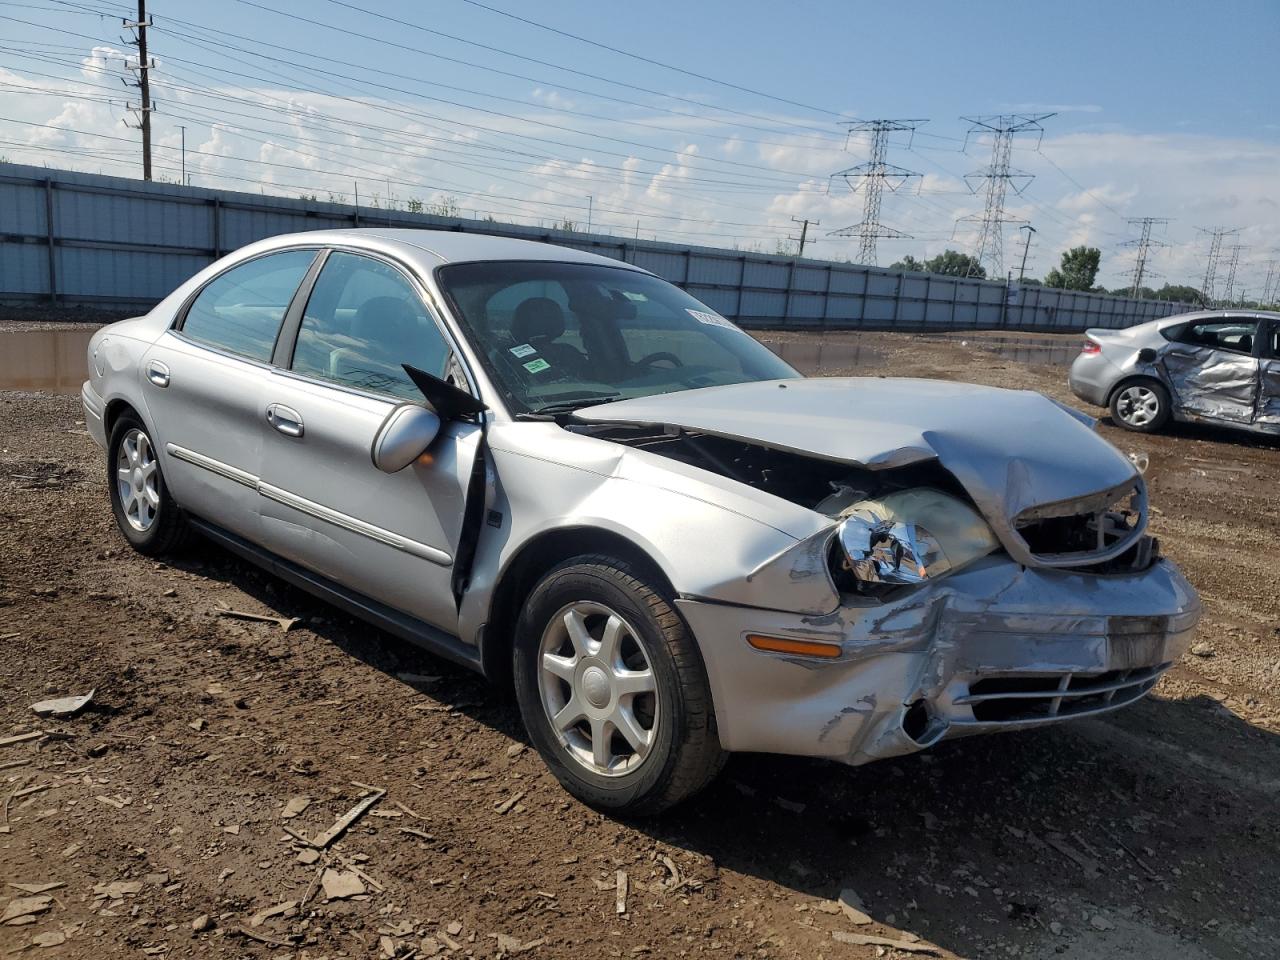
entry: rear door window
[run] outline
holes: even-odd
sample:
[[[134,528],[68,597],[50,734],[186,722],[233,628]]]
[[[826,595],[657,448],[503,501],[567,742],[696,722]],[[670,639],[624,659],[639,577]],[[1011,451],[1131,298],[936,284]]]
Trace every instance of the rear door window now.
[[[1177,337],[1178,341],[1186,344],[1248,355],[1252,355],[1258,330],[1257,320],[1224,318],[1219,320],[1197,322],[1188,324]]]
[[[315,282],[305,308],[292,358],[292,369],[298,373],[373,392],[411,399],[421,397],[401,365],[408,364],[443,379],[452,350],[408,279],[395,267],[373,258],[336,250],[329,255]]]
[[[182,323],[181,332],[190,339],[248,358],[265,362],[270,361],[278,333],[289,305],[315,256],[315,250],[292,250],[259,257],[224,272],[206,285],[191,304]]]

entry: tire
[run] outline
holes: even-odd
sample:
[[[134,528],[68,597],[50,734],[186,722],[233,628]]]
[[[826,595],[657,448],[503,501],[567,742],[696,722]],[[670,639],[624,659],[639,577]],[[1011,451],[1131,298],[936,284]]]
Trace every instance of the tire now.
[[[1169,393],[1162,384],[1155,380],[1144,379],[1125,382],[1114,391],[1110,399],[1109,406],[1113,421],[1124,429],[1145,433],[1155,432],[1163,428],[1171,416],[1171,405]]]
[[[548,572],[528,596],[516,628],[513,669],[518,706],[533,744],[562,785],[583,802],[602,811],[639,815],[657,814],[701,790],[717,776],[728,756],[719,745],[709,687],[698,647],[670,603],[638,568],[606,556],[583,556],[566,561]],[[562,725],[552,721],[556,715],[566,717]]]
[[[113,428],[108,446],[107,465],[107,482],[112,509],[118,528],[134,549],[147,556],[161,556],[175,551],[186,539],[189,528],[184,514],[169,493],[155,452],[156,446],[147,428],[134,413],[121,414]]]

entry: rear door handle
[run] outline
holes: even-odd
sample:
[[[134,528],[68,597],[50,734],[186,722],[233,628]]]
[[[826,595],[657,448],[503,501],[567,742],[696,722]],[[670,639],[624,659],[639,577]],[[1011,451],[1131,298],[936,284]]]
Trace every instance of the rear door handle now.
[[[286,436],[294,438],[301,438],[304,434],[304,426],[301,416],[293,409],[278,403],[271,403],[266,410],[266,419],[277,431]]]
[[[146,371],[146,375],[151,382],[158,387],[164,388],[168,386],[170,382],[170,372],[168,366],[158,360],[152,360],[147,364]]]

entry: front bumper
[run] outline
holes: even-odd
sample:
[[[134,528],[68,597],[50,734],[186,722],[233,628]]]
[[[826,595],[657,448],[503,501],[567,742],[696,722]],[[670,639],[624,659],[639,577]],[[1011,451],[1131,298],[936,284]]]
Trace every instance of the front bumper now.
[[[1037,726],[1115,709],[1142,698],[1190,645],[1201,607],[1195,591],[1171,562],[1163,559],[1141,574],[1103,576],[1021,567],[1005,557],[994,557],[892,602],[863,607],[843,606],[828,616],[810,616],[688,600],[677,602],[699,643],[708,672],[721,742],[725,749],[827,757],[855,764],[920,750],[948,737]],[[744,639],[750,633],[838,642],[843,650],[840,659],[820,660],[756,651]]]
[[[99,446],[105,449],[107,445],[107,440],[104,421],[105,401],[93,388],[91,381],[85,381],[82,386],[81,395],[82,406],[85,412],[85,422],[87,431]]]

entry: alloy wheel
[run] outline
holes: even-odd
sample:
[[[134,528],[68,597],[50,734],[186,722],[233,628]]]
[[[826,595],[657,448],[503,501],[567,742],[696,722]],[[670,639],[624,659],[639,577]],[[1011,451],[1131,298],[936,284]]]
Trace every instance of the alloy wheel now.
[[[648,656],[634,628],[614,610],[598,602],[580,601],[562,607],[545,628],[538,653],[539,689],[544,710],[555,735],[571,757],[590,772],[604,776],[620,776],[634,771],[645,760],[654,744],[661,715],[656,679]]]
[[[155,521],[160,504],[158,481],[158,464],[149,438],[143,431],[135,428],[128,431],[121,440],[116,460],[117,492],[126,520],[132,528],[140,532],[148,531]]]
[[[1140,385],[1127,386],[1121,393],[1117,402],[1117,411],[1121,419],[1130,425],[1139,427],[1146,426],[1153,422],[1160,412],[1160,401],[1155,392],[1148,387]]]

